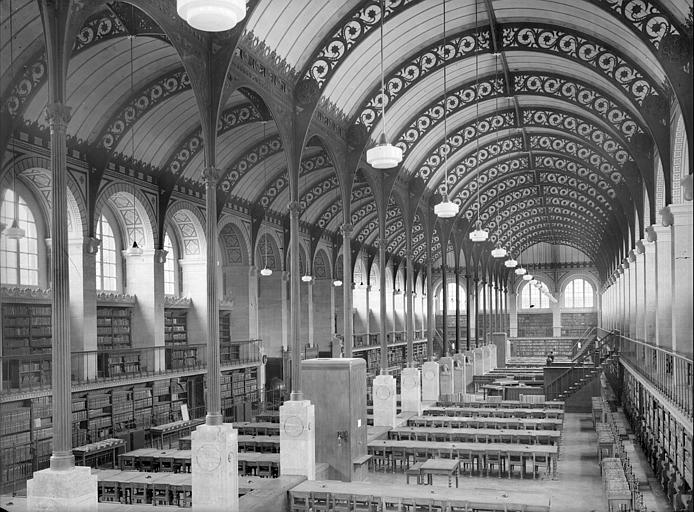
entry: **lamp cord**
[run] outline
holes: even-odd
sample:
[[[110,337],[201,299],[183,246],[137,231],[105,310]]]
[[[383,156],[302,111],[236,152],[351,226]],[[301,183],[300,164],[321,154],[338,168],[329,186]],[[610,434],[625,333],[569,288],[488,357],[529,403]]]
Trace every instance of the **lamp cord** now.
[[[267,178],[267,165],[265,159],[263,161],[263,170],[265,185],[265,189],[267,190],[268,181]],[[267,264],[268,256],[268,241],[266,237],[264,245],[265,261],[265,268],[268,268]],[[263,130],[263,142],[266,138],[266,122],[268,121],[262,120]]]
[[[128,36],[130,44],[130,86],[131,98],[133,102],[133,110],[134,108],[134,85],[133,42],[134,36],[132,33]],[[136,244],[136,217],[135,194],[135,183],[132,181],[132,193],[133,215],[132,234],[133,244]],[[135,163],[135,126],[136,122],[134,118],[131,130],[131,148],[132,156],[131,167],[134,167]],[[131,3],[131,23],[134,18],[134,9]]]
[[[386,102],[385,95],[384,72],[384,60],[383,56],[384,52],[384,46],[383,42],[384,36],[384,28],[385,6],[385,0],[381,0],[381,8],[380,31],[380,59],[381,81],[381,90],[382,112],[382,124],[384,139],[386,134],[386,126],[385,103]]]
[[[19,197],[17,193],[16,182],[15,152],[15,137],[12,128],[11,132],[12,158],[12,182],[14,209],[14,221],[18,222],[18,213],[19,209],[18,207]],[[10,0],[9,5],[10,12],[9,17],[10,45],[10,70],[14,62],[13,43],[14,36],[13,27],[13,17],[12,0]]]
[[[479,178],[480,167],[479,162],[479,90],[478,61],[479,57],[478,52],[475,55],[475,84],[476,106],[475,133],[476,131],[476,147],[475,164],[477,167],[476,177],[477,199],[477,228],[481,228],[480,209],[480,201]],[[477,0],[475,0],[475,37],[478,41],[478,11]]]
[[[443,104],[444,114],[444,142],[443,147],[445,152],[444,155],[444,182],[445,200],[448,201],[448,182],[447,177],[448,165],[447,167],[448,152],[445,148],[447,141],[447,65],[445,56],[447,43],[446,32],[446,0],[442,0],[443,14],[443,55],[444,61],[443,72],[444,94],[444,100]]]

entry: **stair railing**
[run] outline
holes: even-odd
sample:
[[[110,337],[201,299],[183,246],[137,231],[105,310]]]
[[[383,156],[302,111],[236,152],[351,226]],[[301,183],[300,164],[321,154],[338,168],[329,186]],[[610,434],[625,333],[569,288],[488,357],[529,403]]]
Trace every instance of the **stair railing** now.
[[[597,327],[588,327],[576,341],[573,345],[571,349],[572,359],[575,359],[580,353],[584,351],[585,347],[588,343],[591,336],[594,332],[597,332]]]

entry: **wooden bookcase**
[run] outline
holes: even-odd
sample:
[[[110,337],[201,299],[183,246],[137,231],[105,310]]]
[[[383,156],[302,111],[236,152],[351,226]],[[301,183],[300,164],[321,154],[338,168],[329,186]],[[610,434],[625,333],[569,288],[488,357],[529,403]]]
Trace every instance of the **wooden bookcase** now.
[[[190,367],[194,367],[197,362],[197,348],[188,346],[187,325],[187,310],[176,308],[167,308],[165,311],[165,363],[167,369],[177,369]]]
[[[131,348],[131,309],[126,307],[107,307],[99,306],[97,309],[97,345],[98,349],[103,350],[125,348]]]
[[[51,380],[51,343],[52,339],[51,324],[51,304],[4,303],[2,307],[2,354],[9,358],[3,360],[3,387],[8,389],[19,388],[26,390],[50,386]],[[17,355],[17,359],[8,359]],[[25,358],[21,356],[31,356]]]

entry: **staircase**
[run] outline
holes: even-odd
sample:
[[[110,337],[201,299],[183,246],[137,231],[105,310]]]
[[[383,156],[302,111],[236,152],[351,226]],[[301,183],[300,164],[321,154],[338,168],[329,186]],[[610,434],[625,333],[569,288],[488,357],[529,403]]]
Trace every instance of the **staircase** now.
[[[583,343],[568,368],[557,377],[550,382],[546,383],[544,387],[547,400],[565,401],[572,395],[581,389],[600,373],[606,365],[615,360],[617,355],[612,349],[612,339],[615,332],[613,331],[601,338],[596,338]],[[590,357],[594,357],[599,354],[598,361],[589,361]]]

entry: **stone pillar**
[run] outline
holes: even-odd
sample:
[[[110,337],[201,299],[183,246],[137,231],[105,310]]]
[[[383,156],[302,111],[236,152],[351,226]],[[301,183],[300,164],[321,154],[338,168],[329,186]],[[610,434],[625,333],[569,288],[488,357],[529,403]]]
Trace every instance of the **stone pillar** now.
[[[673,278],[672,295],[672,350],[692,357],[692,340],[694,335],[692,313],[692,282],[694,278],[693,253],[693,238],[694,214],[691,200],[684,203],[670,205],[669,209],[673,217],[672,234],[672,274]]]
[[[638,321],[638,310],[637,306],[639,293],[638,291],[637,278],[638,268],[637,270],[635,251],[631,250],[628,257],[629,265],[629,284],[628,282],[629,290],[629,323],[630,335],[632,338],[636,338],[636,333]]]
[[[474,315],[473,319],[468,319],[468,321],[472,322],[474,326],[474,331],[472,334],[474,338],[475,342],[475,348],[479,345],[479,285],[479,279],[476,275],[473,279],[473,292],[474,307],[473,311]]]
[[[314,323],[315,319],[314,312],[314,281],[313,278],[310,282],[306,283],[307,287],[307,300],[308,332],[308,343],[310,347],[314,347],[315,341],[315,332]],[[368,306],[367,308],[367,320],[368,318]],[[368,303],[368,297],[367,299],[367,305]]]
[[[421,378],[419,369],[412,367],[408,367],[402,369],[401,376],[401,396],[402,412],[414,412],[418,415],[421,415],[422,410],[421,399]]]
[[[52,355],[53,443],[50,468],[35,472],[32,479],[27,480],[27,510],[85,511],[97,509],[97,477],[91,474],[91,469],[86,467],[75,468],[72,450],[71,367],[69,250],[67,224],[67,200],[66,131],[70,116],[70,108],[61,103],[51,103],[46,107],[51,136],[52,206],[51,215],[52,237],[51,265],[52,299]],[[51,82],[55,82],[55,76],[51,74]],[[43,10],[49,8],[42,4]]]
[[[69,251],[72,264],[70,268],[70,308],[71,318],[70,327],[72,352],[93,351],[80,357],[73,356],[71,372],[83,379],[95,379],[97,375],[97,337],[96,262],[95,256],[98,250],[100,240],[88,236],[88,238],[69,239]]]
[[[481,304],[480,313],[481,317],[480,328],[484,338],[486,338],[490,334],[489,327],[488,303],[487,294],[487,285],[486,281],[482,280],[481,283]],[[470,350],[469,348],[466,350]]]
[[[249,317],[248,334],[250,339],[256,339],[260,338],[259,329],[259,272],[257,267],[255,265],[248,267],[248,311]]]
[[[232,299],[234,303],[233,309],[230,313],[232,334],[231,335],[232,339],[250,339],[251,318],[257,319],[257,269],[252,271],[246,266],[238,266],[227,266],[223,268],[225,288],[222,292],[223,297]]]
[[[183,296],[190,298],[192,301],[192,307],[188,309],[187,318],[187,329],[189,342],[196,343],[204,343],[206,339],[207,315],[206,261],[200,259],[192,259],[188,258],[179,260],[179,266],[181,270],[181,276]]]
[[[518,336],[518,328],[517,305],[517,294],[511,292],[509,302],[509,337],[514,338]]]
[[[345,222],[341,227],[343,235],[343,283],[344,325],[344,330],[345,358],[352,358],[353,333],[352,296],[352,292],[351,249],[351,235],[353,231],[353,225]]]
[[[556,303],[550,301],[550,306],[552,313],[552,337],[559,337],[562,335],[561,328],[561,305],[559,299]]]
[[[422,369],[422,401],[437,401],[440,395],[439,388],[439,363],[432,361],[423,362]]]
[[[646,325],[645,321],[646,317],[645,310],[646,300],[646,290],[645,286],[646,280],[645,271],[644,240],[637,242],[634,252],[635,258],[635,265],[636,311],[635,336],[637,340],[646,340],[645,333],[645,329]]]
[[[395,378],[391,375],[381,374],[376,376],[373,381],[373,402],[374,426],[394,427],[395,425],[397,412],[396,407],[396,383]]]
[[[657,297],[656,302],[657,306],[656,315],[656,345],[666,348],[672,348],[672,289],[673,285],[672,280],[672,230],[670,226],[654,226],[653,229],[656,239],[655,257],[656,259],[656,290]]]
[[[489,313],[488,311],[489,319],[489,324],[490,334],[496,331],[495,319],[494,310],[494,285],[490,281],[488,288],[489,294]]]

